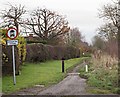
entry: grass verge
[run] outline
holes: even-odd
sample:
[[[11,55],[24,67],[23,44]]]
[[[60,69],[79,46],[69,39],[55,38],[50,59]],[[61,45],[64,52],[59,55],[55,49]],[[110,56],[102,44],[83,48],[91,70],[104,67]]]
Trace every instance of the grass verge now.
[[[16,76],[17,84],[15,85],[13,85],[13,80],[12,76],[4,76],[2,79],[2,92],[6,94],[8,94],[19,90],[25,88],[31,87],[38,84],[42,85],[41,84],[46,86],[57,83],[65,77],[66,72],[64,73],[61,72],[61,60],[51,60],[53,61],[48,61],[40,63],[24,63],[24,65],[22,67],[21,75]],[[65,70],[66,70],[72,66],[74,66],[76,64],[81,62],[84,58],[74,58],[76,59],[65,60]]]
[[[0,95],[2,92],[2,77],[0,77]]]
[[[90,72],[85,72],[85,67],[84,65],[81,69],[80,67],[80,76],[87,79],[87,82],[88,86],[87,91],[92,94],[117,94],[119,89],[118,86],[118,81],[117,83],[118,77],[118,71],[117,67],[116,60],[112,58],[109,56],[102,55],[101,58],[97,59],[98,58],[91,58],[90,63],[89,61],[88,68],[89,68],[88,71]],[[107,67],[106,65],[107,63]]]

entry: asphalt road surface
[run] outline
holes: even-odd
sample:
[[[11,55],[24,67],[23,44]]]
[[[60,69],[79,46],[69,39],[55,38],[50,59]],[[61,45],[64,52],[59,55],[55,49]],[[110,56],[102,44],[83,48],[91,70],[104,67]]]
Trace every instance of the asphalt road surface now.
[[[87,94],[86,91],[85,87],[86,88],[87,87],[86,82],[86,80],[79,77],[79,73],[78,72],[80,67],[84,65],[85,64],[81,64],[77,66],[70,72],[72,73],[68,73],[66,79],[65,77],[62,81],[55,85],[51,86],[50,87],[45,89],[44,85],[37,85],[31,88],[25,89],[22,90],[11,94],[14,95],[78,95]]]
[[[37,94],[40,95],[80,95],[87,94],[85,88],[87,87],[86,84],[86,80],[82,78],[79,77],[79,73],[78,73],[80,66],[79,64],[78,66],[74,68],[74,70],[70,73],[68,73],[68,76],[63,80],[59,83],[55,85],[48,88],[49,89],[44,90]]]

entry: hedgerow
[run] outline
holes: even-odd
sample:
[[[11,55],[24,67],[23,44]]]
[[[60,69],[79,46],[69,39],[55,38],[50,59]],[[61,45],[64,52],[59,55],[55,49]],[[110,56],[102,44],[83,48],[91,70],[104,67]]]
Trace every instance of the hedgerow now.
[[[79,57],[80,57],[80,50],[74,47],[60,46],[43,45],[43,44],[38,43],[36,44],[31,44],[27,45],[27,50],[26,61],[33,62],[39,62],[53,59],[55,60],[59,60],[63,58],[66,59],[74,58]]]

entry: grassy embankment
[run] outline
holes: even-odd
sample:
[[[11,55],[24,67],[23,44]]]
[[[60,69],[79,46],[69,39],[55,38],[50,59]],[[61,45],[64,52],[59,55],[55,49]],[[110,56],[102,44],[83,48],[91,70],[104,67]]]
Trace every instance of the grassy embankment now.
[[[2,93],[2,78],[0,76],[0,93]]]
[[[63,73],[61,71],[61,60],[54,60],[56,61],[52,60],[54,61],[50,61],[39,63],[24,63],[24,65],[22,67],[21,75],[16,76],[17,82],[17,83],[14,87],[13,83],[13,79],[12,76],[4,76],[2,80],[3,81],[2,85],[2,89],[3,93],[9,93],[20,90],[21,89],[31,87],[35,85],[39,85],[38,84],[47,86],[53,84],[57,83],[65,77],[66,73],[67,72]],[[84,59],[86,58],[74,58],[76,59],[65,60],[65,70],[66,70],[71,67],[75,65],[75,64],[79,64]]]
[[[87,91],[93,94],[105,94],[118,93],[119,88],[117,87],[118,85],[118,70],[117,59],[111,57],[107,55],[101,55],[101,57],[100,58],[96,58],[92,57],[89,61],[88,68],[89,66],[89,72],[85,72],[85,66],[82,67],[84,68],[80,68],[80,76],[84,78],[87,78],[87,82],[88,86]]]

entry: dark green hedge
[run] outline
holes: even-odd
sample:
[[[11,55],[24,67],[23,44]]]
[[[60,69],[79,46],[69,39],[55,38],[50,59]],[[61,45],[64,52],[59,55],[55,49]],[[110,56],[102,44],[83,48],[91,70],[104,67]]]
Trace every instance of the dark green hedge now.
[[[27,41],[27,44],[38,43],[46,44],[48,42],[44,41],[40,41],[36,40],[37,41]]]
[[[27,47],[27,52],[26,61],[31,62],[40,62],[42,61],[49,60],[53,59],[58,60],[63,58],[67,59],[80,57],[80,50],[74,47],[70,47],[64,46],[60,47],[62,46],[56,46],[46,45],[38,43],[34,44],[28,44]]]
[[[13,61],[12,56],[12,47],[10,46],[2,46],[2,75],[9,75],[7,74],[12,75],[13,69],[13,63],[12,59]],[[16,70],[16,74],[19,74],[20,65],[20,61],[18,53],[18,50],[16,46],[15,47],[15,56]]]

